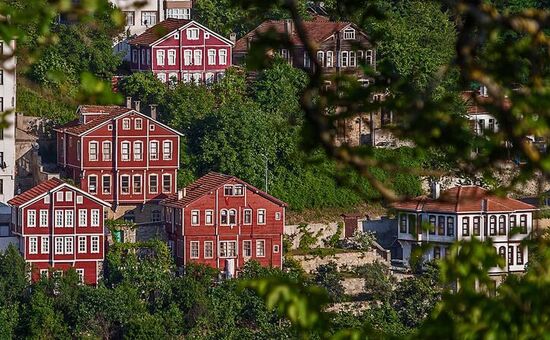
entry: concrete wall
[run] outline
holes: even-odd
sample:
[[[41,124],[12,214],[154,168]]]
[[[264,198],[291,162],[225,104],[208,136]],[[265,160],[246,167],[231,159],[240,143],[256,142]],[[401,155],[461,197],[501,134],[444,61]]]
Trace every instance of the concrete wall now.
[[[313,233],[314,236],[318,235],[318,240],[316,244],[311,247],[314,248],[325,247],[323,240],[328,239],[333,236],[336,232],[338,228],[338,223],[342,223],[342,233],[340,239],[344,238],[343,222],[332,222],[327,224],[321,223],[313,223],[307,225],[307,230]],[[303,234],[300,230],[298,225],[286,225],[284,229],[284,234],[294,239],[293,240],[292,245],[292,249],[297,249],[299,245],[301,237]]]
[[[361,266],[365,264],[373,263],[377,261],[389,265],[388,259],[376,249],[373,249],[368,251],[362,252],[361,251],[341,253],[322,257],[311,255],[295,255],[291,257],[300,262],[304,270],[310,273],[316,271],[317,267],[321,265],[327,264],[334,261],[337,265],[339,270],[343,270],[357,266]]]

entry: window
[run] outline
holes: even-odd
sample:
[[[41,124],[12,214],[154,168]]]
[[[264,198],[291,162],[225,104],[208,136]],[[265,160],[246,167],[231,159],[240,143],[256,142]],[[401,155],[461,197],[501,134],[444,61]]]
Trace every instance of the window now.
[[[89,145],[89,157],[90,161],[97,161],[98,159],[98,143],[96,142],[90,142]]]
[[[109,175],[103,175],[102,178],[102,186],[103,194],[111,194],[111,176]]]
[[[158,150],[158,142],[156,141],[151,141],[150,144],[150,160],[157,160],[159,159]]]
[[[324,61],[325,55],[323,51],[318,51],[317,54],[317,60],[321,67],[324,67]]]
[[[256,243],[256,257],[264,257],[265,255],[265,241],[263,240],[257,240]]]
[[[197,28],[190,28],[186,30],[187,39],[190,40],[198,40],[199,38],[199,29]]]
[[[193,73],[192,76],[192,78],[196,84],[200,84],[201,77],[201,73]]]
[[[244,186],[239,184],[234,186],[233,191],[234,196],[243,196],[244,194]]]
[[[121,178],[121,193],[124,194],[129,194],[130,192],[130,176],[126,175],[122,175]]]
[[[351,28],[347,28],[349,29],[345,29],[343,34],[344,40],[351,40],[355,39],[355,30]]]
[[[49,249],[49,237],[45,236],[46,237],[41,237],[41,253],[44,254],[49,254],[50,250]]]
[[[520,232],[523,234],[527,234],[527,216],[526,214],[522,214],[521,216],[520,214]]]
[[[279,253],[279,245],[274,245],[273,248],[273,253]]]
[[[356,67],[357,64],[356,59],[356,55],[354,51],[350,51],[349,54],[350,61],[350,65],[348,66],[352,67]]]
[[[496,216],[491,216],[490,219],[490,225],[489,223],[490,229],[490,235],[492,236],[496,235]]]
[[[220,212],[220,224],[223,225],[228,225],[228,210],[224,209],[223,208]]]
[[[221,241],[219,247],[220,257],[235,257],[236,255],[236,242],[234,241]]]
[[[365,63],[368,65],[373,65],[374,63],[374,51],[372,50],[366,50],[365,59]]]
[[[513,231],[511,230],[517,226],[517,224],[516,215],[510,215],[509,220],[510,227],[510,231]]]
[[[27,226],[30,227],[36,227],[36,210],[28,210],[27,213]]]
[[[416,216],[412,214],[410,214],[408,220],[409,225],[408,226],[408,233],[415,234],[417,233],[416,226]]]
[[[122,142],[121,145],[121,157],[122,161],[129,161],[130,159],[130,143],[128,142]]]
[[[29,254],[37,254],[38,252],[38,238],[36,237],[29,237]]]
[[[138,130],[142,130],[143,126],[143,120],[140,118],[136,118],[134,121],[134,129]]]
[[[229,209],[229,224],[231,225],[235,225],[237,223],[236,220],[237,213],[235,209],[231,209],[230,211]]]
[[[149,193],[157,193],[158,191],[158,179],[157,175],[150,175],[149,178]]]
[[[518,265],[522,265],[523,263],[523,249],[522,247],[518,247],[516,254],[516,264]]]
[[[243,241],[243,256],[246,257],[250,257],[252,256],[251,241],[249,240],[245,240],[247,241]]]
[[[219,64],[222,65],[226,65],[227,63],[227,50],[223,49],[220,49],[219,52]]]
[[[133,153],[134,161],[141,161],[143,158],[143,144],[141,141],[137,141],[133,143]]]
[[[162,179],[163,177],[163,193],[170,193],[171,191],[171,187],[172,183],[171,176],[170,174],[163,174]]]
[[[216,50],[214,49],[209,49],[208,52],[208,65],[215,65],[216,63]]]
[[[488,128],[489,126],[489,131],[493,132],[495,129],[495,120],[493,119],[489,119],[489,123]]]
[[[65,227],[73,227],[73,211],[71,210],[66,210],[65,213]]]
[[[99,253],[99,236],[91,236],[91,253]]]
[[[49,204],[50,202],[50,196],[48,195],[44,197],[44,204]]]
[[[64,242],[65,240],[65,254],[72,254],[73,252],[73,238],[71,237],[65,237]]]
[[[156,25],[157,21],[157,13],[154,11],[142,11],[142,25],[149,26]]]
[[[78,276],[79,280],[80,283],[84,283],[84,269],[80,268],[75,270],[77,271],[76,272]]]
[[[434,259],[440,259],[441,257],[441,248],[439,246],[435,246],[433,250],[433,255]]]
[[[481,217],[477,216],[473,218],[473,234],[476,236],[480,236],[480,218]]]
[[[333,67],[334,62],[334,58],[333,55],[334,55],[333,51],[327,51],[326,54],[326,67]]]
[[[99,227],[100,225],[100,210],[98,209],[92,209],[91,212],[91,226],[94,227]]]
[[[138,50],[134,49],[132,51],[132,60],[134,64],[137,64],[138,62],[138,58],[139,54]]]
[[[499,235],[506,235],[506,222],[505,217],[506,216],[502,215],[500,216],[499,217],[499,226],[498,231]]]
[[[198,259],[199,257],[199,242],[197,241],[191,241],[190,244],[190,258],[193,259]]]
[[[266,212],[265,209],[258,209],[257,214],[257,223],[260,224],[264,224],[266,223],[265,216]]]
[[[429,234],[435,235],[435,234],[436,216],[432,215],[430,215],[429,218],[429,222],[430,226],[429,230]]]
[[[188,65],[187,66],[192,64],[192,51],[190,50],[185,50],[184,53],[184,65]]]
[[[69,191],[65,192],[65,201],[68,202],[72,202],[73,198],[73,194],[72,191]]]
[[[401,214],[400,217],[400,224],[399,222],[400,228],[400,233],[407,233],[407,214]]]
[[[191,213],[191,225],[199,225],[200,223],[200,211],[198,210],[192,210]]]
[[[133,11],[124,11],[125,19],[125,25],[128,26],[134,26],[135,24],[135,12]]]
[[[204,34],[204,39],[206,40],[210,39],[210,33],[206,32]]]
[[[41,279],[45,279],[47,278],[49,273],[48,274],[48,269],[41,269],[39,270],[40,276]]]
[[[199,50],[197,49],[193,51],[193,57],[194,65],[202,65],[202,50]]]
[[[168,65],[176,65],[176,50],[168,50]]]
[[[157,65],[162,66],[165,64],[165,51],[163,50],[157,50],[156,53],[156,61]]]
[[[142,179],[141,175],[134,175],[133,178],[133,193],[136,194],[141,194],[142,192]]]
[[[234,195],[233,191],[234,187],[231,185],[228,185],[224,186],[224,196],[232,196]]]
[[[445,235],[445,217],[443,216],[438,216],[438,235]]]
[[[40,210],[40,227],[48,227],[48,210]]]
[[[499,248],[498,253],[500,257],[504,260],[506,260],[506,247],[502,246],[500,247]]]
[[[252,223],[252,209],[244,209],[243,216],[243,223],[246,225],[251,225]]]
[[[64,200],[64,193],[60,191],[56,193],[56,201],[59,202],[63,202]]]
[[[213,258],[213,242],[211,241],[205,241],[204,244],[204,258]]]
[[[513,246],[509,246],[508,249],[508,265],[513,265],[514,263],[514,248]]]
[[[130,119],[128,118],[126,118],[122,120],[122,129],[125,130],[130,130]]]
[[[208,225],[213,225],[213,210],[206,210],[205,213],[205,224]]]
[[[163,144],[163,160],[171,160],[172,158],[172,142],[170,141],[164,141]]]
[[[454,236],[454,218],[452,217],[447,217],[447,236]]]
[[[190,8],[172,8],[166,10],[166,16],[167,18],[186,19],[190,19],[191,17]]]
[[[285,60],[290,60],[290,54],[288,49],[281,49],[280,53],[281,57]]]
[[[164,73],[159,73],[158,72],[157,77],[162,83],[165,83],[167,81],[166,74]]]
[[[4,74],[3,70],[0,70],[0,85],[3,85],[4,83]]]
[[[79,222],[78,226],[81,227],[86,227],[87,225],[87,210],[85,209],[79,209]]]
[[[62,227],[63,225],[63,221],[64,219],[63,214],[63,210],[55,210],[55,227]]]
[[[64,242],[63,237],[56,237],[55,240],[55,254],[63,254],[64,246]]]
[[[462,235],[465,236],[469,236],[470,232],[470,225],[469,227],[470,218],[468,217],[463,217],[462,222]]]
[[[279,221],[280,219],[281,221],[281,212],[276,212],[275,215],[275,220]]]
[[[209,72],[205,74],[205,83],[208,84],[208,85],[213,83],[215,79],[214,74],[215,73]]]
[[[303,64],[305,68],[310,68],[311,66],[311,59],[310,59],[308,54],[307,51],[304,51],[303,54]]]
[[[347,67],[348,65],[348,51],[341,51],[340,64],[341,67]]]
[[[102,160],[105,161],[111,161],[112,157],[112,148],[111,143],[110,141],[106,141],[102,143]]]

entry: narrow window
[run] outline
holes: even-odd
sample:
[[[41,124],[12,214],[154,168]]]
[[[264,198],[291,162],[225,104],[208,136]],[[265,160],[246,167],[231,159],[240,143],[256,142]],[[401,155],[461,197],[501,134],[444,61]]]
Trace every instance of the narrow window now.
[[[100,246],[99,243],[99,236],[91,236],[91,253],[99,253]]]
[[[400,233],[407,233],[407,214],[402,213],[400,216]]]
[[[40,210],[40,227],[48,227],[48,210]]]
[[[473,218],[473,234],[476,236],[480,236],[480,218],[481,217],[477,216]]]
[[[200,224],[200,211],[198,210],[192,210],[191,213],[191,225],[192,225],[196,226]]]
[[[199,66],[197,65],[202,65],[202,50],[199,50],[197,49],[193,51],[193,57],[194,55],[193,62],[194,60],[194,65]]]
[[[440,259],[441,257],[441,248],[439,246],[435,246],[433,250],[433,255],[434,259]]]
[[[243,241],[243,256],[247,257],[251,257],[252,256],[251,241],[249,240],[245,240],[247,241]]]
[[[98,209],[92,209],[91,212],[91,226],[94,227],[99,227],[100,225],[100,210]]]
[[[102,160],[105,161],[111,161],[112,157],[112,151],[111,142],[109,141],[104,141],[102,144]]]
[[[498,231],[499,235],[506,235],[506,222],[505,217],[506,216],[502,215],[500,216],[499,217],[499,224]]]
[[[55,240],[55,254],[63,254],[64,248],[64,238],[62,237],[56,237]]]
[[[257,240],[256,243],[256,257],[264,257],[265,255],[265,241],[263,240]]]
[[[163,144],[163,159],[166,160],[171,160],[172,158],[172,142],[170,141],[164,141]]]
[[[228,225],[228,210],[224,209],[223,208],[220,212],[220,224],[223,225]]]
[[[168,50],[168,65],[176,65],[176,51],[174,50]]]
[[[65,248],[64,253],[67,254],[72,254],[73,252],[73,238],[71,237],[65,237],[64,242],[65,240]]]
[[[128,142],[122,142],[121,145],[121,157],[122,161],[129,161],[130,159],[130,143]]]
[[[527,216],[526,214],[522,214],[521,216],[520,214],[520,225],[521,233],[523,234],[527,234]]]
[[[102,178],[102,186],[103,194],[107,194],[107,195],[111,194],[111,176],[109,175],[103,175]]]
[[[490,229],[490,235],[492,236],[496,235],[496,216],[491,216],[490,219],[490,225],[489,223]]]
[[[150,142],[150,160],[158,160],[159,158],[159,153],[158,155],[159,149],[159,145],[157,141],[154,141]]]
[[[130,176],[126,175],[122,175],[121,178],[121,193],[124,194],[129,194],[130,192]]]
[[[523,249],[522,247],[518,247],[517,249],[516,256],[517,256],[516,263],[518,265],[522,265],[523,263]]]
[[[56,210],[55,213],[55,227],[61,227],[63,226],[64,216],[63,210]]]
[[[213,210],[206,210],[205,213],[205,224],[208,225],[213,225]]]
[[[44,254],[49,254],[50,251],[49,246],[49,238],[48,236],[44,236],[42,237],[41,238],[41,253]]]
[[[231,225],[235,225],[237,222],[236,216],[237,218],[237,213],[235,209],[231,209],[230,211],[229,209],[229,224]]]
[[[134,175],[133,178],[133,193],[136,194],[141,194],[142,192],[142,179],[141,175]]]
[[[73,215],[73,211],[71,210],[66,210],[65,213],[65,227],[73,227],[73,220],[74,222]]]
[[[208,52],[208,65],[215,65],[216,63],[216,50],[214,49],[209,49]]]
[[[508,249],[508,265],[510,265],[510,266],[514,264],[514,248],[513,246],[509,246]]]
[[[469,227],[470,218],[468,217],[463,217],[462,222],[462,235],[465,236],[469,236],[470,232],[470,225]]]
[[[171,175],[169,174],[163,174],[162,179],[163,177],[163,193],[169,193],[171,192],[172,184]]]
[[[87,227],[87,210],[85,209],[79,209],[79,227]]]
[[[222,65],[226,65],[227,63],[227,51],[224,49],[220,49],[219,52],[219,64]]]
[[[333,67],[334,63],[334,52],[332,51],[327,51],[326,54],[326,67]]]
[[[326,66],[324,64],[324,60],[325,56],[323,51],[318,51],[317,54],[317,60],[320,66],[322,67]]]
[[[204,244],[204,258],[210,259],[213,258],[213,242],[211,241],[205,241]]]
[[[124,118],[122,121],[122,129],[125,130],[130,130],[130,119],[128,118]]]
[[[36,237],[29,237],[29,254],[37,254],[38,252],[38,238]]]
[[[95,175],[90,175],[88,178],[88,189],[89,193],[93,194],[97,194],[97,176]]]
[[[158,193],[158,178],[156,174],[154,174],[149,176],[149,193],[155,194]]]
[[[96,142],[90,142],[89,145],[89,157],[90,161],[97,161],[98,159],[98,143]]]
[[[157,50],[156,53],[156,59],[157,65],[162,66],[165,64],[165,54],[164,50]]]
[[[28,210],[27,213],[27,226],[30,227],[36,227],[36,210]]]
[[[438,216],[438,235],[440,235],[444,236],[445,234],[445,217],[443,216]]]
[[[257,214],[257,223],[260,224],[265,224],[266,222],[265,218],[266,214],[266,210],[264,209],[258,209]]]
[[[447,217],[447,236],[454,236],[455,232],[454,231],[454,217]]]
[[[429,234],[435,235],[436,221],[436,216],[432,215],[430,215],[429,218],[429,225],[430,223],[429,230]]]
[[[199,242],[197,241],[191,241],[190,244],[190,258],[193,259],[198,259],[199,257]]]
[[[506,260],[506,247],[502,246],[500,247],[499,248],[498,253],[500,257],[504,260]]]
[[[244,214],[243,219],[243,223],[246,225],[251,225],[252,223],[252,209],[245,209],[243,213]]]

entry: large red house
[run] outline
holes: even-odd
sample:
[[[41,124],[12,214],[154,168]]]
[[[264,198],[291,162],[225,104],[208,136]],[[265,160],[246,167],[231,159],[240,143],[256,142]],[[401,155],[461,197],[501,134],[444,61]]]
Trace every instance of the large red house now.
[[[282,238],[284,226],[286,204],[280,200],[235,177],[213,172],[211,172],[161,202],[165,208],[166,231],[169,236],[169,244],[175,256],[178,266],[194,263],[205,264],[221,270],[229,277],[235,276],[247,260],[255,260],[265,266],[282,267]]]
[[[228,67],[232,66],[232,52],[233,42],[214,32],[194,21],[190,20],[169,18],[148,29],[144,33],[129,41],[131,60],[131,70],[136,71],[151,71],[163,82],[170,80],[188,82],[192,81],[210,83],[222,77]]]
[[[12,209],[11,233],[19,238],[19,248],[25,260],[31,264],[31,277],[35,282],[41,276],[62,272],[70,268],[75,268],[82,282],[93,285],[97,284],[105,252],[104,225],[104,211],[110,204],[58,179],[54,178],[44,182],[23,193],[12,198],[8,203]]]
[[[66,176],[74,180],[80,188],[94,196],[111,203],[115,212],[120,206],[140,207],[143,212],[143,205],[150,203],[157,207],[158,201],[176,192],[177,174],[180,156],[180,133],[156,120],[156,112],[153,107],[151,117],[140,113],[137,101],[135,108],[131,108],[131,99],[128,99],[127,107],[83,105],[78,108],[79,119],[57,128],[57,159]],[[154,218],[157,222],[161,220],[159,212]]]

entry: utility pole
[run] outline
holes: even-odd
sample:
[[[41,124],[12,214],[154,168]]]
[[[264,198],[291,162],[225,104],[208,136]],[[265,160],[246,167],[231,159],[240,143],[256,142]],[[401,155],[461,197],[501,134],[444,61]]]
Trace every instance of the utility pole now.
[[[268,158],[265,154],[261,153],[263,154],[259,154],[264,158],[265,164],[265,191],[267,194],[268,190]]]

